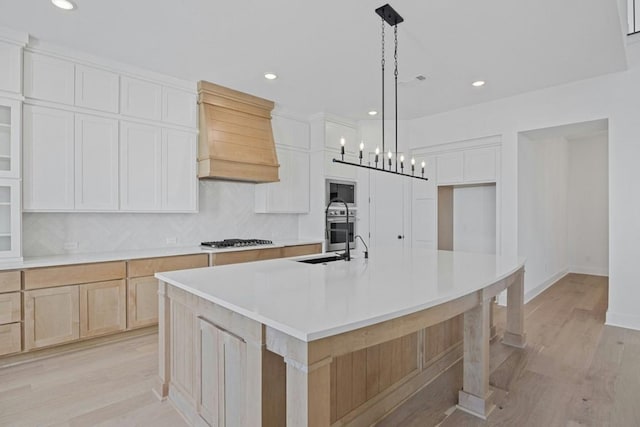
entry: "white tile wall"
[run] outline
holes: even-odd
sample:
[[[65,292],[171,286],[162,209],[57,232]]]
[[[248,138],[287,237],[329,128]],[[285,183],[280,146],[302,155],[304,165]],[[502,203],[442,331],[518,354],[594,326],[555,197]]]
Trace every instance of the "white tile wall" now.
[[[197,245],[202,241],[237,237],[242,238],[258,238],[284,240],[297,238],[298,222],[297,215],[279,214],[254,214],[254,194],[255,184],[236,183],[203,180],[199,182],[199,214],[174,214],[160,213],[154,214],[100,213],[23,213],[23,253],[25,257],[61,254],[157,248],[169,246],[184,246]],[[177,238],[176,243],[167,244],[167,238]],[[73,248],[73,242],[77,242],[77,248]]]

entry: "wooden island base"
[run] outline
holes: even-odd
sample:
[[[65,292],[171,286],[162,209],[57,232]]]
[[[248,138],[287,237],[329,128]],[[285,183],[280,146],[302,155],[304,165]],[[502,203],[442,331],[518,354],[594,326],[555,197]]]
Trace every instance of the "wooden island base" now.
[[[160,287],[160,380],[156,392],[163,398],[168,396],[192,425],[247,426],[367,426],[379,419],[434,379],[463,356],[463,388],[459,395],[459,408],[486,420],[493,407],[489,385],[489,343],[492,331],[491,308],[494,296],[506,289],[508,294],[507,321],[504,344],[523,348],[525,341],[523,322],[523,268],[519,268],[515,273],[478,291],[428,309],[362,328],[310,342],[303,341],[163,282]]]

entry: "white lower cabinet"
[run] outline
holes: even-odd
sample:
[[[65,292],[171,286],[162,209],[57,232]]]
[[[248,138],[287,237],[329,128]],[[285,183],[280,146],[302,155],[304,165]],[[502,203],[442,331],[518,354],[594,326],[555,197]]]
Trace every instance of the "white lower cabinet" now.
[[[72,112],[30,105],[24,105],[24,138],[23,142],[24,150],[24,210],[74,210],[74,116]]]
[[[118,209],[118,170],[119,166],[118,151],[118,120],[110,119],[90,115],[76,114],[75,123],[75,209],[86,210],[100,210],[105,211]]]
[[[120,123],[120,205],[122,210],[137,211],[155,211],[161,209],[162,147],[161,129],[153,126],[127,122]]]
[[[280,181],[276,183],[262,184],[256,186],[255,195],[255,211],[259,213],[309,213],[309,207],[310,175],[309,177],[310,157],[309,153],[283,147],[277,147],[278,160],[280,164],[279,176]]]

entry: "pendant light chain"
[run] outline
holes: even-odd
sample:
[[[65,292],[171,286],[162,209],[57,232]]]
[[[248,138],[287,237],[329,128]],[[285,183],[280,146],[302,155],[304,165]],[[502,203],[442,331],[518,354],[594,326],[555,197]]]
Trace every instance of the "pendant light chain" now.
[[[382,81],[382,154],[384,160],[385,152],[385,20],[381,18],[381,38],[382,42],[381,49],[382,54],[381,59]],[[383,159],[382,163],[382,167],[384,170],[384,161]]]
[[[395,38],[394,49],[394,54],[395,66],[394,70],[395,84],[395,170],[397,173],[398,167],[398,29],[397,24],[394,27],[394,34]]]

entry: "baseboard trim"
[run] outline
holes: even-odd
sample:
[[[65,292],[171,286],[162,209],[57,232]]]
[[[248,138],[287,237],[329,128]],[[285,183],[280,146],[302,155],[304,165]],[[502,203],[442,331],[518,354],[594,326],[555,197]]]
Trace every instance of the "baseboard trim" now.
[[[551,286],[558,281],[565,277],[569,273],[569,269],[565,269],[553,275],[532,289],[525,293],[524,300],[525,304],[532,300]],[[526,278],[526,272],[525,275]]]
[[[634,315],[615,313],[607,310],[605,325],[612,326],[620,327],[628,329],[636,330],[640,330],[640,315]]]
[[[572,273],[590,275],[599,276],[603,276],[608,277],[609,273],[607,268],[596,267],[586,266],[579,266],[573,265],[569,267],[569,272]]]

